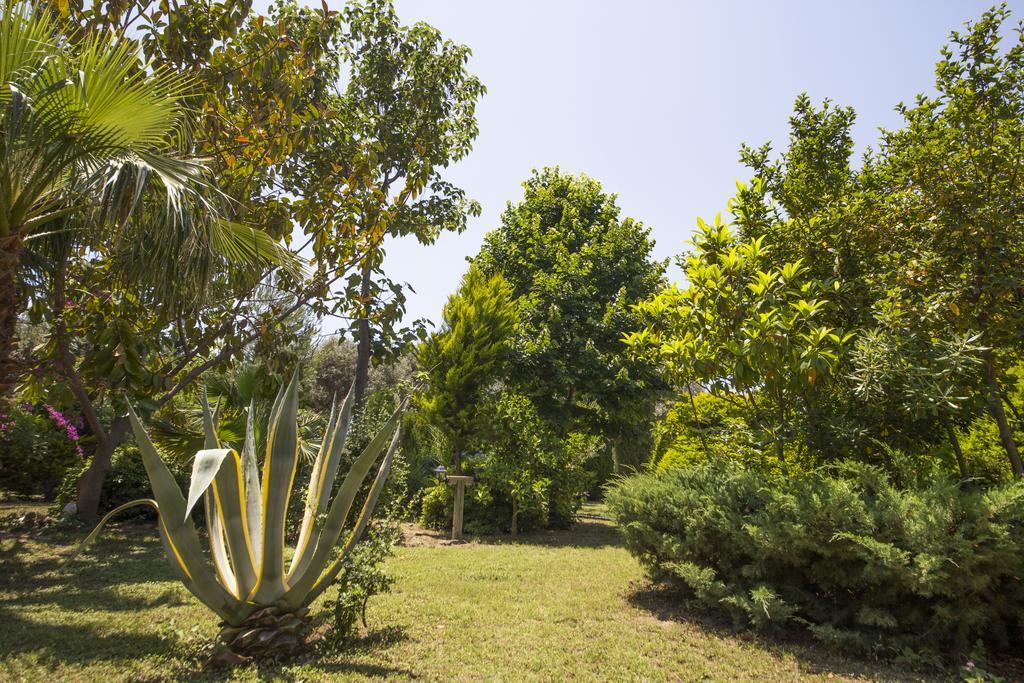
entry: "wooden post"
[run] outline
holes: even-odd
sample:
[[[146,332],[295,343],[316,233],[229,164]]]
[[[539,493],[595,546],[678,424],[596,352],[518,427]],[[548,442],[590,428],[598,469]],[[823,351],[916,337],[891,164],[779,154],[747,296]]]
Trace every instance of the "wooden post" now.
[[[463,531],[463,521],[465,488],[465,483],[462,481],[458,481],[455,486],[455,492],[453,518],[452,540],[461,540]]]
[[[474,477],[461,475],[447,476],[447,484],[455,486],[455,491],[453,515],[452,540],[461,540],[463,533],[464,505],[466,486],[474,484]]]

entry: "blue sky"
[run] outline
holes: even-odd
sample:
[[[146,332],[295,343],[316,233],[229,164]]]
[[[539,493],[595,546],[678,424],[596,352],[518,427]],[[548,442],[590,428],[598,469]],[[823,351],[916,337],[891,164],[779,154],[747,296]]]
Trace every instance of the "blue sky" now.
[[[788,116],[797,95],[805,90],[816,101],[826,98],[857,109],[856,137],[860,150],[876,141],[878,127],[895,127],[900,122],[892,107],[932,87],[934,63],[949,33],[993,4],[968,0],[820,2],[613,2],[609,0],[395,0],[403,24],[426,20],[452,39],[472,47],[471,69],[489,88],[478,109],[480,132],[472,154],[450,169],[447,176],[483,204],[483,213],[462,235],[447,235],[431,248],[402,240],[389,243],[386,268],[391,278],[412,284],[407,317],[440,320],[441,309],[488,230],[496,226],[508,200],[517,201],[531,169],[551,165],[592,176],[617,195],[624,213],[652,227],[659,259],[681,252],[697,216],[712,217],[735,191],[735,181],[747,176],[737,160],[740,143],[786,142]],[[1024,2],[1010,2],[1016,19],[1024,18]]]

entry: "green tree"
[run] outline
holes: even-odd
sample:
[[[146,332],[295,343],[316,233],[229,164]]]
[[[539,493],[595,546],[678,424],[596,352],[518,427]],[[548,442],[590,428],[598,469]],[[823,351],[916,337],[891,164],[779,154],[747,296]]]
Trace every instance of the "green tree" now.
[[[184,187],[203,170],[198,164],[175,155],[175,137],[180,133],[185,113],[181,101],[186,82],[178,75],[156,64],[143,69],[131,44],[100,36],[75,43],[64,39],[50,15],[28,3],[3,4],[0,27],[0,176],[4,179],[0,186],[0,396],[9,394],[16,373],[12,361],[16,340],[18,273],[25,244],[46,234],[60,217],[83,209],[134,204],[140,188],[124,181],[128,176],[140,182],[150,176],[160,180],[172,211],[178,207]]]
[[[1002,28],[1010,13],[1004,6],[988,11],[962,33],[954,32],[936,67],[935,95],[919,95],[912,106],[900,105],[905,124],[899,130],[883,132],[881,153],[864,172],[884,210],[885,229],[873,247],[885,251],[889,265],[880,275],[889,296],[898,298],[908,310],[930,309],[941,315],[939,324],[962,337],[976,336],[983,347],[981,392],[996,425],[1016,479],[1024,475],[1024,465],[1005,412],[1007,370],[1021,351],[1023,273],[1020,267],[1024,253],[1024,33],[1017,31],[1008,47],[1001,45]]]
[[[649,229],[630,218],[622,218],[614,195],[606,194],[596,180],[550,168],[535,173],[524,184],[524,200],[503,212],[501,226],[489,234],[475,262],[487,273],[502,273],[509,282],[521,314],[507,380],[516,391],[528,397],[561,434],[579,430],[607,438],[621,457],[636,437],[637,428],[648,424],[663,386],[652,364],[624,353],[620,338],[624,330],[637,329],[639,321],[631,305],[652,296],[663,284],[664,263],[653,260]],[[620,457],[620,465],[636,467],[639,461]]]
[[[324,312],[348,316],[358,349],[355,380],[356,404],[361,404],[368,383],[371,356],[391,356],[426,331],[421,322],[403,330],[397,327],[405,311],[405,287],[382,272],[384,237],[412,236],[425,246],[433,243],[443,231],[464,231],[468,215],[479,215],[479,205],[443,177],[444,168],[467,155],[477,134],[476,103],[486,90],[477,77],[467,71],[470,49],[445,38],[437,29],[425,23],[402,26],[391,0],[370,0],[349,3],[340,16],[346,28],[337,45],[347,71],[344,90],[330,103],[334,115],[317,123],[324,133],[286,177],[286,184],[310,187],[296,203],[298,218],[316,237],[312,244],[318,263],[335,264],[337,247],[347,243],[349,230],[375,235],[372,247],[361,254],[360,271],[346,278],[339,296]],[[364,179],[352,184],[353,173]],[[325,215],[331,227],[322,228]]]
[[[285,348],[291,319],[300,309],[324,300],[379,236],[373,229],[336,238],[333,261],[310,273],[294,266],[317,233],[309,234],[305,243],[290,245],[290,259],[245,258],[279,253],[280,241],[290,243],[297,211],[281,180],[309,151],[321,118],[328,117],[341,62],[336,46],[341,32],[340,13],[309,10],[287,2],[271,7],[271,16],[249,15],[247,3],[190,3],[169,14],[153,3],[141,2],[120,11],[70,5],[61,8],[63,33],[77,40],[119,40],[135,55],[139,46],[158,67],[187,72],[193,79],[189,100],[202,115],[181,140],[193,152],[208,158],[220,195],[227,197],[231,222],[246,239],[233,241],[226,250],[231,258],[216,258],[192,278],[179,277],[171,267],[154,279],[145,265],[159,260],[189,266],[196,255],[195,242],[184,230],[158,248],[144,239],[130,240],[126,248],[84,249],[79,243],[66,244],[42,262],[32,304],[50,335],[31,375],[30,393],[53,395],[55,405],[79,404],[96,439],[97,449],[79,485],[79,514],[93,518],[113,450],[127,433],[123,399],[148,413],[168,407],[176,398],[193,390],[195,380],[206,371],[243,359],[247,349],[270,350]],[[145,228],[152,213],[142,215],[137,228]],[[233,267],[231,261],[250,261],[243,267]]]
[[[417,401],[417,405],[428,421],[442,430],[452,451],[452,463],[457,474],[461,473],[463,453],[478,430],[485,393],[501,376],[515,329],[517,314],[510,286],[501,275],[487,276],[473,265],[464,277],[458,291],[449,298],[443,313],[444,326],[419,348],[419,362],[429,384]]]
[[[761,434],[764,442],[772,445],[782,473],[787,473],[786,450],[794,441],[801,450],[806,442],[808,405],[833,375],[841,348],[848,338],[818,321],[828,302],[821,296],[822,284],[808,277],[807,269],[799,261],[776,268],[767,266],[763,238],[743,240],[717,216],[713,226],[698,219],[698,229],[693,239],[694,250],[681,259],[688,283],[685,289],[673,284],[636,308],[652,322],[644,330],[625,335],[626,344],[660,363],[679,387],[700,383],[721,399],[741,400],[752,428]]]
[[[516,537],[521,527],[521,516],[525,513],[533,524],[566,526],[573,521],[589,481],[588,473],[582,467],[595,451],[595,437],[577,433],[560,435],[552,430],[552,425],[541,417],[532,402],[525,396],[501,391],[488,399],[488,413],[493,416],[483,428],[478,442],[484,452],[482,485],[489,489],[490,498],[504,498],[511,502],[510,533]]]
[[[876,316],[880,325],[860,335],[850,352],[853,371],[851,375],[856,393],[869,404],[881,405],[882,414],[907,414],[912,420],[937,419],[946,435],[954,452],[961,479],[966,481],[970,475],[970,468],[956,432],[957,423],[963,424],[977,415],[977,401],[973,401],[973,388],[978,385],[983,347],[978,346],[976,338],[956,335],[944,337],[940,329],[928,334],[919,313],[902,310],[898,301],[882,301]]]

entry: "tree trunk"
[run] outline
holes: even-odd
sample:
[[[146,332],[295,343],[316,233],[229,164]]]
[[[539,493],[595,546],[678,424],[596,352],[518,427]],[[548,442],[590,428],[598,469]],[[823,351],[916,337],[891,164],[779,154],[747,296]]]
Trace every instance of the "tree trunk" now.
[[[774,440],[775,444],[775,449],[781,472],[784,477],[788,477],[788,470],[785,459],[784,450],[784,442],[780,437],[776,436]]]
[[[17,318],[18,314],[17,299],[17,276],[22,245],[20,236],[12,235],[0,240],[0,406],[11,396],[17,380]]]
[[[1001,442],[1007,453],[1015,479],[1020,479],[1024,474],[1024,464],[1021,460],[1015,439],[1009,426],[1003,406],[1001,389],[995,375],[994,360],[991,350],[986,350],[983,354],[984,381],[987,389],[989,409],[991,415],[997,423]]]
[[[947,415],[942,415],[942,421],[946,430],[955,454],[960,474],[961,481],[966,481],[969,477],[969,472],[967,466],[955,429]]]
[[[784,477],[788,477],[788,469],[785,462],[784,445],[784,439],[780,433],[786,422],[785,410],[783,405],[781,396],[777,396],[778,408],[777,412],[779,422],[772,435],[774,441],[777,458],[779,462],[781,472]]]
[[[96,450],[90,465],[81,476],[78,482],[77,493],[77,517],[85,522],[93,522],[98,518],[100,498],[106,477],[110,470],[113,453],[124,437],[128,430],[129,423],[127,417],[118,417],[104,437],[97,434],[97,443]]]
[[[710,452],[706,440],[699,416],[692,387],[692,383],[688,381],[686,387],[693,416],[694,422],[694,427],[697,432],[706,459],[710,460]]]
[[[511,536],[514,538],[518,536],[518,522],[519,508],[518,503],[515,497],[512,497]]]
[[[357,324],[357,354],[354,384],[354,405],[357,409],[363,402],[368,384],[369,368],[371,352],[371,332],[369,320],[369,306],[368,301],[372,287],[372,265],[368,259],[362,268],[360,294],[362,299],[363,313],[360,317]]]

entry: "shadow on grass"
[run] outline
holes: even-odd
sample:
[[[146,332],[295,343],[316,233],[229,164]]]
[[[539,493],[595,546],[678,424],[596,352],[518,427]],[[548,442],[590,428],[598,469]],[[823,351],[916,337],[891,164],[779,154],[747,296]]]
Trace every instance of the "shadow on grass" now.
[[[152,622],[154,607],[182,605],[193,601],[167,564],[154,528],[143,526],[112,528],[110,534],[70,564],[61,563],[85,532],[52,530],[30,536],[0,537],[0,593],[5,598],[0,608],[0,641],[3,658],[22,655],[48,668],[104,666],[128,672],[140,658],[155,655],[161,658],[159,674],[134,672],[131,679],[143,681],[148,674],[154,680],[223,680],[236,672],[204,669],[206,640],[165,628],[155,632]],[[408,639],[403,628],[391,627],[365,631],[344,648],[324,648],[315,643],[307,653],[295,660],[254,664],[238,669],[237,675],[250,670],[261,680],[304,680],[324,678],[373,677],[416,678],[415,672],[369,660]],[[151,584],[141,589],[124,590],[135,584]],[[81,613],[90,613],[92,618],[77,618]]]
[[[559,548],[590,548],[619,547],[623,545],[621,537],[614,525],[608,521],[598,518],[582,516],[570,529],[558,529],[533,531],[522,534],[516,539],[509,536],[500,537],[498,542],[545,546]],[[488,542],[487,538],[482,542]]]
[[[99,541],[81,555],[70,562],[63,562],[79,540],[71,534],[45,534],[32,539],[33,548],[17,537],[7,544],[0,543],[0,590],[13,593],[17,596],[7,602],[8,606],[31,607],[55,607],[66,610],[77,611],[92,609],[108,611],[128,611],[181,603],[178,591],[165,591],[153,598],[128,597],[119,589],[127,585],[168,581],[177,584],[177,578],[165,560],[155,529],[131,528],[126,531],[111,532],[112,538]]]
[[[83,665],[96,662],[127,663],[136,659],[142,654],[164,652],[172,646],[160,635],[123,632],[105,634],[91,626],[72,622],[59,624],[35,622],[10,609],[0,609],[0,620],[3,624],[3,652],[6,657],[27,652],[35,653],[43,664],[51,666],[61,663],[73,665]]]
[[[201,657],[197,657],[149,680],[153,682],[166,680],[219,681],[241,676],[246,673],[254,674],[257,680],[296,681],[331,679],[357,675],[370,678],[385,678],[389,677],[410,680],[418,678],[415,672],[408,669],[351,660],[361,655],[375,653],[409,639],[403,627],[388,627],[372,630],[342,646],[335,645],[324,637],[311,643],[309,649],[295,657],[278,661],[256,662],[232,668],[209,668],[201,663]],[[149,683],[143,678],[135,678],[140,683]]]
[[[810,674],[836,674],[846,676],[869,677],[873,680],[923,681],[945,680],[949,678],[865,660],[860,660],[831,651],[805,633],[793,630],[782,631],[770,636],[739,629],[726,617],[690,603],[688,596],[676,588],[647,583],[634,588],[627,597],[627,602],[634,607],[646,612],[659,621],[672,621],[691,625],[717,637],[738,640],[777,654],[787,654],[798,660],[801,671]]]

